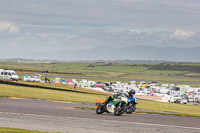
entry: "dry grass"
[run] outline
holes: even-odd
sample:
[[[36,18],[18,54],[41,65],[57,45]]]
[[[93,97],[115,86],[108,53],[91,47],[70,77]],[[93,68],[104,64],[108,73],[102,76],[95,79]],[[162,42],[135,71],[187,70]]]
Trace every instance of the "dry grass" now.
[[[15,86],[11,85],[5,85],[1,84],[0,87],[0,97],[10,97],[27,98],[39,99],[50,100],[63,101],[72,102],[76,102],[91,103],[95,103],[96,99],[105,99],[106,96],[104,95],[86,94],[77,93],[73,92],[69,92],[53,90],[44,89],[28,87]]]

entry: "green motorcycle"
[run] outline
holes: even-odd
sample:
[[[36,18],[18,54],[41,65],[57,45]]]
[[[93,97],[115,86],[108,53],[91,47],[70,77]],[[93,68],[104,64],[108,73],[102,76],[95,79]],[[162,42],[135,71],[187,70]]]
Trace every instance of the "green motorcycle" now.
[[[97,108],[96,111],[97,114],[101,114],[105,112],[110,113],[114,113],[115,116],[119,116],[123,114],[126,110],[126,104],[128,103],[128,99],[124,97],[119,97],[109,102],[108,103],[105,107],[105,103],[100,103]]]

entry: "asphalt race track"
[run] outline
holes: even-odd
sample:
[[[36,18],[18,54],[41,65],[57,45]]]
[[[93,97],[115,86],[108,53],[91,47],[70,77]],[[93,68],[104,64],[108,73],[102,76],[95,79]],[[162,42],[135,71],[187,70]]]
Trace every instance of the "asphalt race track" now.
[[[189,133],[200,133],[200,118],[190,117],[171,116],[167,115],[143,114],[124,114],[121,116],[115,116],[111,113],[105,113],[101,115],[97,115],[94,110],[78,109],[74,107],[93,107],[95,106],[90,104],[74,103],[67,103],[61,102],[40,100],[26,99],[18,99],[0,98],[0,127],[22,128],[25,129],[45,131],[59,132],[78,133],[126,133],[156,133],[154,132],[161,133]]]

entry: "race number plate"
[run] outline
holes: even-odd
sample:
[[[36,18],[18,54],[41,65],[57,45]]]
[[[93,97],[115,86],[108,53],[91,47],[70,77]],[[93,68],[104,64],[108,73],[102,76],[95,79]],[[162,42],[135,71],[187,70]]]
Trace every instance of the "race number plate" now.
[[[112,107],[113,103],[110,103],[106,106],[108,107]]]

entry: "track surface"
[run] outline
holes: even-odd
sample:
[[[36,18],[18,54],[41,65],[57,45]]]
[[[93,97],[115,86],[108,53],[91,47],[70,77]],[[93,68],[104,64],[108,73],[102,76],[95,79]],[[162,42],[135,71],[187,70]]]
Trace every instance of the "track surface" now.
[[[16,99],[0,98],[0,127],[4,127],[21,128],[34,130],[49,131],[65,132],[74,133],[90,133],[94,132],[99,133],[103,132],[106,133],[137,132],[146,132],[150,133],[157,132],[163,133],[170,132],[177,132],[185,133],[189,132],[200,133],[200,118],[188,117],[173,116],[165,115],[143,114],[124,114],[121,116],[115,116],[109,112],[109,114],[105,113],[101,115],[97,115],[94,110],[90,110],[76,109],[73,107],[93,107],[95,106],[90,104],[72,103],[68,103],[56,102],[40,100],[20,99]]]

